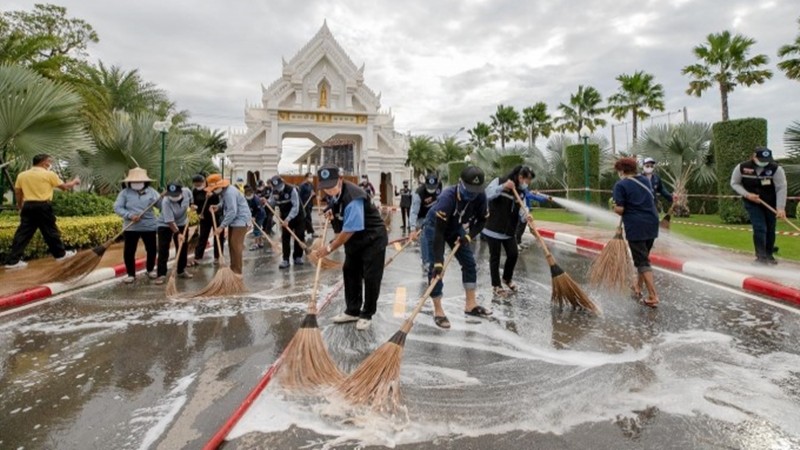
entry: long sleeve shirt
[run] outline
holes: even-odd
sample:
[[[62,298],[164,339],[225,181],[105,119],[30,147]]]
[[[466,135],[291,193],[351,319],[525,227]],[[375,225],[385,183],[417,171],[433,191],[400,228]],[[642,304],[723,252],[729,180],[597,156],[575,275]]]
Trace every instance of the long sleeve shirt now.
[[[787,184],[786,175],[783,167],[778,166],[772,180],[776,194],[776,209],[785,209],[787,198]],[[737,165],[734,169],[730,180],[730,184],[734,191],[743,197],[751,193],[743,187],[740,165]],[[757,175],[761,175],[763,168],[756,168]]]
[[[157,218],[158,227],[168,227],[170,223],[174,223],[178,227],[185,226],[188,222],[188,213],[189,207],[192,202],[192,194],[190,190],[186,188],[182,188],[182,194],[183,196],[180,202],[174,202],[166,195],[161,201],[161,215]]]
[[[114,210],[116,214],[123,218],[123,227],[128,227],[127,231],[137,231],[141,232],[150,231],[156,231],[157,227],[157,220],[153,210],[156,206],[146,209],[151,205],[159,203],[160,194],[154,189],[149,187],[140,192],[129,188],[122,189],[117,197],[114,206]],[[132,217],[137,215],[141,216],[137,223],[132,223]]]
[[[218,226],[222,228],[229,227],[246,227],[250,222],[252,217],[250,213],[250,209],[246,199],[242,193],[234,186],[229,186],[224,188],[220,196],[220,204],[223,209],[223,220]]]
[[[458,195],[457,186],[451,186],[443,191],[435,204],[428,212],[426,219],[426,226],[435,226],[435,235],[433,244],[434,250],[434,262],[439,263],[443,262],[445,243],[454,241],[468,234],[473,239],[481,232],[485,225],[488,214],[487,200],[485,194],[479,194],[471,201],[464,200]]]
[[[414,231],[416,227],[416,222],[419,215],[420,208],[421,204],[421,199],[419,195],[415,191],[412,197],[412,201],[409,216],[411,218],[410,223],[410,230]]]

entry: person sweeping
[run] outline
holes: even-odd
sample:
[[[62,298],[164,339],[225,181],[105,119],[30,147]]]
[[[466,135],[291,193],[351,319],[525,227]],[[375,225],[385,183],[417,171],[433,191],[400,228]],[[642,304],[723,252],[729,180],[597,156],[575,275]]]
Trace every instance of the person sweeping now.
[[[273,207],[277,207],[282,220],[286,226],[282,230],[283,258],[278,268],[284,269],[290,267],[290,257],[293,257],[293,262],[296,267],[304,264],[303,258],[304,250],[302,245],[305,234],[305,211],[300,199],[298,189],[293,185],[286,183],[279,175],[275,175],[269,182],[272,188],[272,195],[269,200],[269,204]],[[292,249],[293,237],[289,230],[290,228],[298,238],[294,242],[294,253]]]
[[[313,208],[316,196],[316,193],[314,187],[314,177],[312,172],[306,173],[304,182],[299,185],[298,188],[299,197],[304,209],[304,223],[305,231],[308,236],[317,237],[313,225]]]
[[[486,189],[486,196],[488,201],[489,217],[482,232],[482,237],[489,247],[490,255],[490,273],[493,291],[496,296],[504,296],[509,293],[503,288],[503,284],[512,292],[517,292],[517,287],[513,280],[513,275],[519,254],[516,235],[520,224],[527,225],[528,211],[515,199],[514,190],[523,196],[527,193],[528,186],[535,176],[534,172],[528,167],[519,165],[504,177],[492,180]],[[501,283],[501,278],[499,269],[501,248],[505,250],[506,256]],[[536,200],[542,202],[549,201],[548,197],[534,195]]]
[[[123,234],[124,243],[123,256],[127,277],[122,280],[126,285],[135,282],[136,272],[136,252],[140,239],[144,244],[146,255],[146,272],[148,277],[152,279],[158,278],[155,270],[157,251],[157,220],[152,205],[160,200],[160,194],[150,186],[153,180],[149,178],[145,169],[136,167],[130,170],[126,178],[122,180],[125,186],[118,195],[114,205],[114,212],[122,218],[125,230]]]
[[[444,190],[428,212],[423,232],[426,242],[422,251],[427,253],[426,258],[430,263],[428,275],[429,282],[441,274],[443,267],[445,243],[453,249],[456,243],[460,244],[455,256],[461,266],[463,286],[465,290],[465,314],[480,317],[488,317],[492,312],[477,304],[476,296],[477,278],[477,271],[473,248],[470,244],[483,229],[488,215],[486,196],[484,192],[485,173],[478,167],[468,166],[461,172],[459,183]],[[430,293],[434,307],[434,322],[438,327],[446,329],[451,326],[442,306],[443,284],[440,279]]]
[[[643,302],[646,306],[657,307],[659,300],[655,285],[649,255],[659,231],[659,219],[655,204],[655,200],[652,189],[649,185],[649,180],[641,175],[637,175],[637,164],[634,158],[622,158],[615,163],[614,167],[621,179],[613,187],[613,197],[615,204],[614,211],[621,216],[633,261],[637,271],[637,279],[632,289],[635,297],[642,299],[641,285],[647,286],[648,296]]]
[[[220,208],[223,213],[222,222],[216,225],[215,236],[220,237],[226,228],[228,232],[228,244],[230,263],[230,269],[237,275],[242,276],[244,241],[248,227],[252,219],[247,201],[242,193],[219,174],[211,174],[207,179],[206,191],[219,197],[220,203],[209,208],[210,213],[214,215]],[[212,225],[215,220],[212,216]]]
[[[377,208],[372,203],[368,194],[358,186],[343,179],[338,168],[333,166],[325,166],[318,171],[319,188],[328,196],[329,202],[325,214],[329,219],[337,236],[331,243],[316,250],[313,256],[322,259],[340,247],[344,247],[345,259],[342,271],[344,281],[346,310],[332,319],[334,323],[344,323],[355,322],[358,330],[367,330],[371,324],[371,318],[375,314],[384,271],[384,262],[388,237],[384,223]]]
[[[438,178],[435,174],[429,174],[425,179],[425,183],[417,189],[412,196],[412,201],[410,213],[410,240],[416,240],[418,236],[420,248],[425,248],[426,244],[426,235],[421,232],[429,210],[435,203],[442,191],[442,188]],[[427,274],[431,262],[427,258],[426,252],[422,251],[421,256],[423,272]]]
[[[191,274],[186,271],[187,261],[187,246],[179,244],[179,240],[188,225],[188,212],[192,202],[191,191],[176,183],[170,183],[166,189],[166,194],[162,200],[160,209],[161,213],[157,220],[158,253],[157,258],[157,277],[154,283],[160,285],[166,283],[167,265],[169,257],[170,243],[174,243],[176,250],[177,277],[187,279],[193,278]]]
[[[202,260],[204,256],[209,237],[213,231],[213,226],[210,209],[211,207],[219,204],[219,196],[206,191],[206,176],[199,173],[193,176],[192,181],[193,185],[192,194],[194,206],[199,218],[198,231],[198,243],[194,250],[194,262],[195,264]],[[213,249],[214,260],[218,261],[220,257],[220,250],[217,245],[212,245]],[[216,211],[216,218],[218,223],[222,221],[222,211]],[[225,234],[219,236],[221,247],[224,247],[225,241]]]
[[[250,185],[244,187],[244,194],[254,221],[255,225],[253,232],[253,244],[250,248],[250,251],[256,251],[264,248],[264,235],[262,225],[266,216],[265,209],[261,198]]]

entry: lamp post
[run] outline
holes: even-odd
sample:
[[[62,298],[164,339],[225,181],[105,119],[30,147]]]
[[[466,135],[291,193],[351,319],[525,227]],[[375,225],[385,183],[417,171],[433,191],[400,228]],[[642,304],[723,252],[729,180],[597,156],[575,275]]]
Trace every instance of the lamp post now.
[[[579,131],[579,134],[583,141],[584,174],[585,194],[585,200],[587,204],[591,203],[589,177],[589,160],[588,143],[588,139],[591,134],[591,130],[584,124]]]
[[[165,162],[166,140],[166,134],[168,133],[171,123],[168,121],[156,121],[153,125],[154,130],[160,133],[161,137],[161,160],[160,181],[160,185],[162,189],[166,186],[165,178]]]

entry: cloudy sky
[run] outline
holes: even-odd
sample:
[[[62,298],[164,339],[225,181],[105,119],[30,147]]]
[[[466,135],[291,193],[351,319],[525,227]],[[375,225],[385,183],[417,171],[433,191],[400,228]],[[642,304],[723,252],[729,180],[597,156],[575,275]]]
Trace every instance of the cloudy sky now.
[[[757,39],[754,52],[768,54],[775,77],[764,85],[737,89],[729,99],[731,118],[763,117],[769,120],[769,145],[781,153],[784,128],[800,117],[800,82],[788,80],[775,68],[777,47],[793,41],[798,31],[798,0],[578,0],[574,1],[536,0],[360,0],[356,1],[236,0],[139,0],[135,1],[51,0],[68,8],[69,15],[87,20],[99,34],[100,42],[91,48],[91,57],[129,69],[138,68],[144,77],[168,91],[180,108],[190,110],[195,121],[215,128],[242,127],[244,103],[260,101],[261,84],[267,85],[280,76],[282,55],[288,60],[316,33],[326,18],[329,28],[357,65],[366,64],[365,83],[382,95],[382,106],[394,110],[398,131],[438,135],[449,134],[487,119],[500,102],[521,108],[544,100],[552,111],[582,84],[593,85],[606,97],[617,91],[616,75],[642,70],[652,73],[666,91],[666,111],[673,113],[656,121],[676,121],[683,117],[675,112],[686,106],[690,120],[714,122],[720,118],[719,94],[713,89],[700,98],[685,95],[689,79],[681,74],[681,68],[695,61],[691,51],[709,33],[728,29]],[[2,10],[31,9],[33,1],[5,0]],[[625,143],[625,125],[616,128],[618,146]],[[601,132],[610,136],[610,127]]]

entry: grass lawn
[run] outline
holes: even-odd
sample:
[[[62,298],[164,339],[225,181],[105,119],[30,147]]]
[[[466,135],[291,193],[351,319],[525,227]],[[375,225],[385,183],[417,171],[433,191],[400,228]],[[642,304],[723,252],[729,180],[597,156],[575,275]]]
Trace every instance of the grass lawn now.
[[[671,233],[683,236],[701,242],[748,253],[753,253],[752,233],[744,231],[730,230],[673,223],[677,221],[728,226],[716,215],[693,215],[688,218],[681,218],[673,217],[673,222],[670,229]],[[587,225],[584,218],[581,214],[567,212],[562,209],[550,209],[540,208],[533,211],[534,217],[538,220],[578,225]],[[778,235],[776,239],[776,245],[780,248],[778,257],[796,261],[800,261],[800,237],[784,236]],[[783,221],[779,221],[777,229],[781,231],[796,231]],[[749,228],[749,225],[729,225],[738,228]]]

